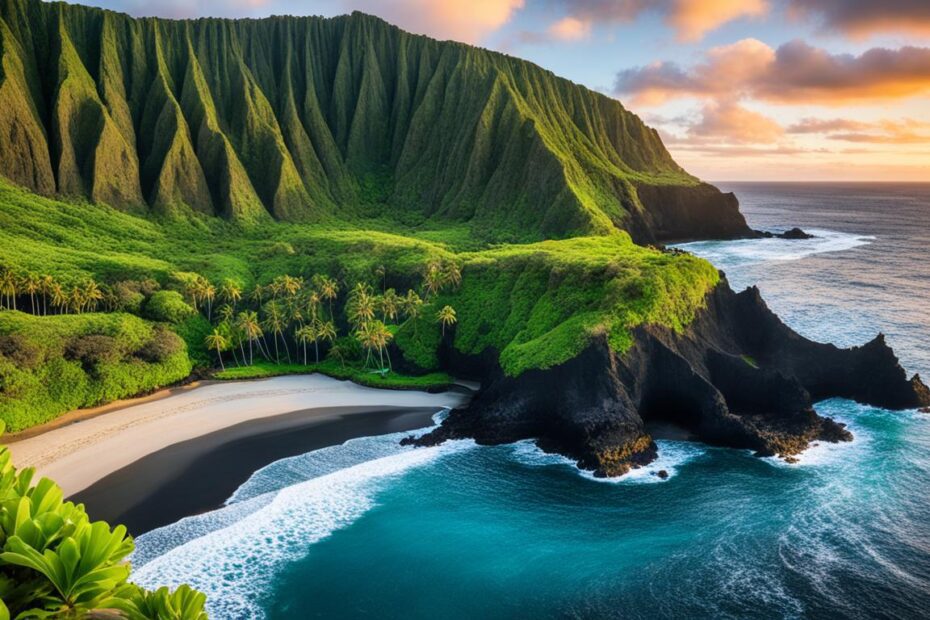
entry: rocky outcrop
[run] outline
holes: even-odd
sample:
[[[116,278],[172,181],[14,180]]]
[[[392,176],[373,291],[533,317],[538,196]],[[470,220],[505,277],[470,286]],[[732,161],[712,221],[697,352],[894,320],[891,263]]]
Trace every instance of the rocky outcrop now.
[[[596,338],[583,354],[559,366],[508,377],[496,369],[485,378],[486,386],[465,409],[453,411],[440,428],[411,441],[423,445],[468,436],[483,444],[499,444],[533,437],[541,447],[576,459],[580,466],[606,476],[619,475],[656,458],[656,445],[647,431],[647,422],[670,422],[685,428],[701,440],[714,445],[753,449],[758,455],[779,455],[788,459],[815,441],[844,442],[852,437],[842,424],[816,414],[811,403],[830,397],[843,397],[891,409],[930,406],[930,392],[917,375],[909,379],[881,335],[864,346],[844,349],[807,340],[783,324],[768,308],[755,287],[736,295],[724,279],[709,296],[706,307],[683,334],[651,327],[637,329],[633,347],[621,356],[610,349],[605,338]]]
[[[712,185],[704,183],[692,185],[652,185],[643,183],[636,186],[636,192],[643,209],[634,216],[634,224],[630,226],[631,235],[636,243],[677,242],[701,239],[729,239],[754,237],[758,234],[748,226],[744,217],[739,210],[739,203],[734,193],[724,193]]]
[[[758,237],[765,238],[777,238],[789,240],[805,240],[817,237],[797,227],[795,227],[780,233],[775,233],[768,231],[754,231]]]

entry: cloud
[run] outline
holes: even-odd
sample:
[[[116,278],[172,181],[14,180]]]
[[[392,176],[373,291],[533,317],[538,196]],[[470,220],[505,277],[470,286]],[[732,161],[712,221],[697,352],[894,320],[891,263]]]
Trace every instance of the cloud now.
[[[495,31],[509,21],[515,12],[524,6],[524,0],[394,0],[388,3],[381,0],[342,0],[345,6],[354,9],[375,14],[405,29],[442,39],[452,39],[468,43],[478,43],[487,35]]]
[[[764,15],[768,10],[768,6],[765,0],[678,0],[671,3],[665,21],[676,30],[679,40],[684,41],[698,41],[707,33],[716,29],[726,23],[744,17],[758,17]]]
[[[930,1],[926,0],[790,0],[789,12],[801,19],[810,18],[818,19],[824,29],[843,33],[858,38],[885,32],[894,32],[930,36]]]
[[[618,72],[613,89],[617,95],[631,95],[638,103],[653,104],[680,97],[719,98],[723,96],[760,99],[780,103],[814,103],[834,105],[855,101],[887,100],[930,93],[930,48],[909,46],[897,49],[873,48],[857,56],[848,54],[833,54],[799,40],[789,42],[774,50],[756,39],[745,39],[727,46],[712,48],[701,62],[687,68],[671,62],[661,62]]]
[[[776,122],[770,118],[732,102],[706,104],[703,109],[700,121],[691,125],[688,130],[688,135],[693,139],[710,140],[732,144],[743,144],[752,143],[756,144],[773,143],[784,135],[784,129]]]
[[[574,17],[566,17],[556,22],[549,27],[547,31],[552,38],[565,41],[570,41],[585,38],[589,35],[591,28],[591,23]]]
[[[469,43],[478,43],[488,34],[503,26],[524,5],[525,0],[409,0],[319,0],[315,2],[292,0],[87,0],[96,5],[138,16],[157,16],[173,18],[189,18],[205,16],[228,17],[259,17],[275,14],[305,15],[322,13],[328,15],[341,14],[357,10],[376,15],[407,30],[442,39],[453,39]]]
[[[768,0],[560,0],[566,16],[554,22],[544,32],[523,32],[517,38],[517,42],[528,43],[540,43],[554,40],[571,41],[586,38],[595,25],[630,23],[646,13],[658,14],[668,26],[674,30],[679,41],[697,41],[709,32],[729,22],[746,17],[757,17],[766,13],[769,7]]]
[[[831,140],[872,144],[917,144],[930,143],[930,122],[920,121],[915,119],[885,120],[874,122],[868,122],[839,118],[827,119],[806,118],[788,127],[786,131],[792,134],[819,134]]]

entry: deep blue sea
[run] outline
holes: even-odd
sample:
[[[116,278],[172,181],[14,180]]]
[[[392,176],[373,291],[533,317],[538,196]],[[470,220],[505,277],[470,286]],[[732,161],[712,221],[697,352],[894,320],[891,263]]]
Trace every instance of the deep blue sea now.
[[[186,519],[138,538],[135,579],[148,587],[189,582],[208,593],[213,618],[824,618],[917,618],[930,616],[930,414],[879,410],[839,399],[818,403],[818,411],[847,423],[855,436],[853,443],[812,448],[795,465],[683,441],[660,440],[660,462],[616,481],[598,481],[558,457],[543,455],[530,443],[488,448],[461,441],[426,449],[401,449],[395,436],[364,438],[277,462],[255,473],[219,511]],[[738,195],[751,226],[773,230],[799,226],[819,236],[811,241],[760,240],[690,244],[685,248],[708,258],[725,271],[735,289],[757,283],[771,307],[804,336],[845,345],[861,344],[883,330],[908,369],[930,377],[930,185],[824,185],[720,184]],[[662,467],[672,474],[666,482],[651,474]]]

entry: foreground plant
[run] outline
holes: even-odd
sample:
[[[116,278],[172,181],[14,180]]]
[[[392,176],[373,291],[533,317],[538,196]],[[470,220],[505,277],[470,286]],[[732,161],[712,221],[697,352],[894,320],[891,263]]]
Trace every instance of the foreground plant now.
[[[166,587],[150,593],[127,581],[131,570],[126,558],[133,550],[134,544],[123,525],[112,528],[104,521],[91,522],[82,505],[63,501],[62,489],[45,477],[33,486],[34,468],[17,471],[6,446],[0,446],[0,587],[0,620],[43,618],[126,618],[132,620],[205,620],[205,596],[184,585],[171,593]],[[0,420],[0,435],[6,426]]]

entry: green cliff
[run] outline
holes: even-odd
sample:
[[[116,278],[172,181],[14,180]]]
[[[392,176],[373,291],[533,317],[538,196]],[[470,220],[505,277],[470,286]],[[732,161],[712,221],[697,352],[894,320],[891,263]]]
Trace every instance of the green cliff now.
[[[84,198],[131,212],[182,215],[192,211],[250,223],[271,217],[291,222],[350,221],[362,216],[383,217],[410,225],[427,221],[465,223],[478,239],[523,241],[607,233],[621,227],[640,240],[689,236],[691,229],[679,231],[662,209],[698,191],[698,219],[714,221],[707,233],[731,236],[746,228],[733,199],[687,175],[672,159],[655,131],[615,100],[562,79],[526,61],[466,45],[410,35],[377,18],[358,13],[337,18],[277,17],[259,20],[185,20],[141,19],[94,8],[35,0],[1,0],[0,15],[0,174],[36,193]],[[673,221],[689,215],[676,211]]]

